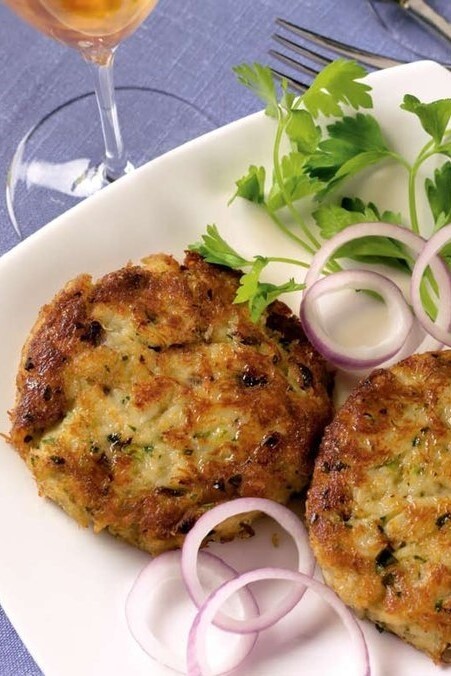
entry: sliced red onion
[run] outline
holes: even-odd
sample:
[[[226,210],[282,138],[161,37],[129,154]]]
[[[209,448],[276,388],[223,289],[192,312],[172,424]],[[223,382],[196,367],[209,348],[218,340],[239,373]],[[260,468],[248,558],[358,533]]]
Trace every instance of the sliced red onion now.
[[[166,582],[173,579],[181,580],[181,551],[177,550],[164,553],[151,560],[142,571],[133,585],[126,601],[125,609],[127,622],[131,633],[137,642],[148,655],[160,663],[180,673],[186,673],[186,664],[185,659],[174,654],[153,632],[146,619],[152,596],[159,587]],[[208,552],[200,552],[200,565],[223,581],[238,577],[237,571],[218,557]],[[240,664],[254,647],[258,634],[254,633],[242,637],[232,656],[233,663],[228,669],[234,669]],[[242,606],[245,617],[254,617],[259,615],[259,609],[257,603],[252,593],[248,589],[243,589],[238,597]]]
[[[210,595],[200,608],[191,628],[189,637],[187,654],[188,676],[212,676],[213,674],[209,666],[206,654],[206,633],[224,602],[233,594],[247,585],[257,581],[278,579],[294,582],[297,586],[303,589],[307,587],[316,593],[333,608],[343,622],[351,637],[354,648],[352,661],[356,668],[356,673],[362,676],[370,676],[371,672],[367,645],[361,628],[351,612],[346,606],[330,588],[318,581],[301,573],[278,568],[263,568],[242,574],[237,578],[225,583]]]
[[[411,282],[411,294],[412,304],[416,315],[423,328],[438,341],[451,347],[451,335],[450,330],[451,316],[451,293],[444,286],[440,285],[440,307],[445,306],[449,312],[439,312],[435,322],[430,318],[425,311],[421,301],[420,290],[421,281],[425,272],[440,251],[451,239],[451,224],[436,232],[424,246],[417,260],[412,273]],[[448,273],[448,280],[450,280],[449,272]],[[448,285],[451,286],[451,280]]]
[[[390,280],[379,273],[363,270],[347,270],[337,272],[330,276],[319,279],[309,287],[303,296],[300,312],[301,321],[306,334],[312,344],[331,362],[338,366],[359,369],[370,368],[386,361],[398,353],[406,341],[412,328],[414,319],[407,303],[399,288]],[[347,347],[338,343],[323,329],[317,306],[317,300],[322,296],[342,289],[371,290],[379,294],[384,299],[389,315],[389,328],[386,337],[378,344],[369,346]]]
[[[340,247],[349,242],[363,237],[374,236],[382,236],[397,240],[409,248],[416,256],[420,255],[428,241],[403,227],[387,223],[373,222],[355,224],[345,228],[330,239],[324,242],[321,248],[313,258],[305,279],[306,288],[305,295],[310,287],[320,278],[323,270],[328,261]],[[429,264],[440,291],[437,319],[435,325],[439,327],[449,326],[451,322],[451,304],[448,300],[451,296],[451,279],[445,264],[437,255],[430,259]],[[419,352],[440,348],[442,344],[432,342],[429,334],[414,348]],[[414,305],[414,297],[412,303],[416,312],[415,306],[418,306],[418,300]],[[402,355],[397,355],[400,359]]]
[[[182,574],[189,593],[195,604],[200,607],[206,596],[199,579],[197,569],[197,559],[200,547],[206,536],[222,522],[232,517],[254,511],[261,512],[271,517],[285,530],[292,536],[297,549],[299,558],[298,567],[305,561],[305,571],[307,575],[313,575],[315,560],[309,544],[305,528],[297,516],[286,507],[270,500],[261,498],[240,498],[219,505],[206,512],[196,523],[187,535],[185,539],[182,551]],[[215,625],[227,631],[242,633],[250,633],[257,632],[275,623],[286,614],[299,602],[304,590],[297,587],[287,594],[275,608],[264,612],[255,618],[248,618],[244,620],[232,618],[221,613],[214,621]]]

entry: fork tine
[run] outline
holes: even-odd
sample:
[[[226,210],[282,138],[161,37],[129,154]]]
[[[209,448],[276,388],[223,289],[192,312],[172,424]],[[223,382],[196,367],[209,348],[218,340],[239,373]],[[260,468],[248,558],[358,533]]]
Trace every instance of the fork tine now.
[[[291,40],[275,32],[272,36],[273,39],[284,47],[299,54],[316,63],[323,67],[331,63],[332,59],[319,54],[311,50],[304,46],[294,42]]]
[[[292,68],[304,74],[313,79],[318,75],[319,70],[316,70],[294,59],[289,56],[282,53],[276,50],[271,49],[267,52],[273,57]]]
[[[306,83],[296,79],[288,76],[275,69],[271,68],[271,73],[275,76],[280,80],[286,80],[287,82],[292,88],[301,93],[304,93],[308,89],[310,85]]]
[[[401,61],[352,47],[331,38],[323,36],[310,30],[301,27],[280,17],[276,19],[276,24],[287,30],[292,32],[317,45],[345,57],[350,58],[377,69],[400,65]]]

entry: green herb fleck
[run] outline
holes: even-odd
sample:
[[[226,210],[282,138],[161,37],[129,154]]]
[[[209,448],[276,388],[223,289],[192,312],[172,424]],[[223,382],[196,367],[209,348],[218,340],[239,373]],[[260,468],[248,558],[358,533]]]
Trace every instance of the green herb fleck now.
[[[198,439],[205,439],[210,437],[212,433],[211,431],[197,431],[193,433],[193,438]]]

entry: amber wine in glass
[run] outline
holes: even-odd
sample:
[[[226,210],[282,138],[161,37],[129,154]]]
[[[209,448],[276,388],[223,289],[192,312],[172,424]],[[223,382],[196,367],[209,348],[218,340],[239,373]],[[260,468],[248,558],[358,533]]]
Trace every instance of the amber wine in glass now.
[[[149,137],[151,110],[158,116],[158,106],[168,116],[171,106],[177,106],[173,119],[179,118],[182,107],[183,135],[175,135],[174,145],[214,127],[215,123],[187,101],[171,93],[145,87],[125,87],[120,91],[128,97],[127,118],[147,119],[142,135],[135,134],[139,147],[136,152],[124,145],[116,105],[116,93],[113,82],[113,65],[116,48],[122,41],[136,30],[154,8],[158,0],[3,0],[17,15],[46,35],[78,51],[91,68],[94,78],[94,94],[97,100],[104,143],[104,158],[98,162],[91,156],[84,158],[76,147],[77,139],[85,143],[86,135],[92,120],[91,112],[80,112],[72,117],[72,108],[92,106],[92,93],[76,97],[48,114],[28,131],[20,143],[11,164],[7,187],[7,201],[10,217],[18,233],[24,230],[24,221],[31,214],[44,214],[37,221],[37,226],[64,211],[77,201],[92,194],[107,184],[119,178],[157,153],[146,150],[152,144]],[[73,129],[80,120],[86,125],[86,131]],[[46,138],[50,141],[46,156],[43,144]]]

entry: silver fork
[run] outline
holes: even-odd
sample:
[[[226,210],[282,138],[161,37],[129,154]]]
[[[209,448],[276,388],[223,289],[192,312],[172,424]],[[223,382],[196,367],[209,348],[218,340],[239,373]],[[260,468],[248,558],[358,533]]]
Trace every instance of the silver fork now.
[[[273,34],[273,39],[286,49],[320,66],[318,70],[301,61],[275,49],[270,49],[269,54],[281,62],[306,76],[302,79],[297,79],[286,75],[274,68],[270,70],[279,78],[285,78],[292,87],[302,92],[307,89],[321,68],[329,64],[339,55],[356,61],[374,70],[403,64],[405,61],[395,59],[354,47],[304,28],[282,18],[276,18],[276,24],[299,37],[307,44],[312,43],[335,56],[330,57],[314,51],[305,45],[294,41],[278,33]],[[451,71],[451,64],[442,64],[449,70]]]

